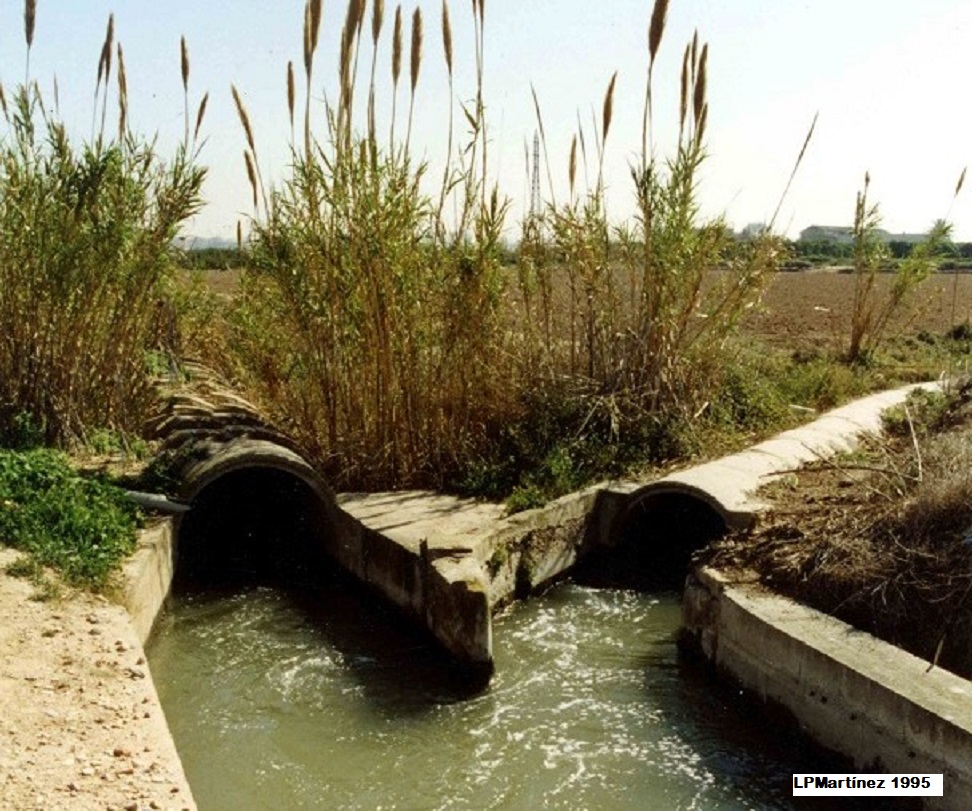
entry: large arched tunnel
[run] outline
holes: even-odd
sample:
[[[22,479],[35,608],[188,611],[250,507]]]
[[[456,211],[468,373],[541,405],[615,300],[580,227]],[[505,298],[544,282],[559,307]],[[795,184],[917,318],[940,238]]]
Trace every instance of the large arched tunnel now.
[[[309,577],[327,563],[324,534],[327,530],[328,516],[319,496],[301,479],[288,471],[267,467],[248,467],[229,472],[213,480],[192,499],[190,509],[181,519],[178,526],[176,585],[197,584],[218,585],[262,582],[292,582]]]
[[[257,583],[291,585],[313,579],[331,566],[327,551],[329,535],[333,530],[333,499],[323,482],[306,463],[287,449],[264,442],[245,442],[231,443],[187,466],[183,472],[183,499],[191,508],[180,517],[176,529],[176,559],[174,588],[247,585]]]
[[[648,591],[678,591],[683,587],[693,554],[729,531],[729,523],[717,504],[692,490],[660,483],[634,493],[612,523],[608,536],[608,544],[593,552],[578,567],[574,577],[580,582],[597,587],[617,587]]]

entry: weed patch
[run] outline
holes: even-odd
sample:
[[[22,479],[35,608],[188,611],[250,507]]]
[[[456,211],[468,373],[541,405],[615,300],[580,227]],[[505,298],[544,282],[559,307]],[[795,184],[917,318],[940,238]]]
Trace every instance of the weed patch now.
[[[0,449],[0,542],[27,553],[30,562],[22,564],[25,572],[33,577],[40,567],[49,567],[57,571],[68,584],[99,591],[108,587],[122,560],[133,551],[139,518],[136,508],[119,489],[99,479],[82,477],[71,468],[62,454],[45,448],[19,453]]]

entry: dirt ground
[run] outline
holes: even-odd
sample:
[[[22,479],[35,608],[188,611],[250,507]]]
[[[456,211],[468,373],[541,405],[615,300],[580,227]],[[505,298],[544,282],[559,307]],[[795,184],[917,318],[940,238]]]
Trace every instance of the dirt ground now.
[[[761,304],[743,322],[743,329],[776,347],[795,350],[813,347],[821,349],[842,347],[847,339],[853,304],[855,280],[853,274],[833,269],[776,273],[764,293]],[[914,294],[912,302],[893,318],[888,327],[888,336],[925,331],[939,336],[956,324],[966,323],[972,316],[972,274],[936,274],[927,280]],[[882,293],[886,291],[891,281],[891,275],[882,275],[877,278]]]
[[[846,269],[824,268],[795,272],[780,272],[774,275],[766,289],[761,302],[743,322],[744,330],[780,348],[791,349],[840,347],[846,338],[852,310],[855,277]],[[972,320],[972,274],[943,274],[932,275],[915,293],[912,306],[904,307],[889,324],[889,334],[926,331],[940,335],[955,324]],[[242,270],[237,270],[205,271],[203,278],[208,288],[224,299],[231,299],[238,292]],[[886,290],[891,280],[891,275],[882,275],[878,277],[879,289]]]
[[[195,809],[159,705],[144,656],[124,609],[101,598],[67,592],[62,600],[39,602],[31,599],[35,589],[29,582],[0,573],[0,782],[0,807],[6,811],[141,811],[145,809]],[[15,551],[0,546],[0,570],[19,556]]]

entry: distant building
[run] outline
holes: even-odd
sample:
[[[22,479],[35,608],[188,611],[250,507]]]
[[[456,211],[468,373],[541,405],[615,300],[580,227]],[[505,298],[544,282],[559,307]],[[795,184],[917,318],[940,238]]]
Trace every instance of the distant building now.
[[[845,226],[829,226],[813,225],[802,230],[800,234],[800,241],[809,242],[831,242],[841,244],[848,244],[853,242],[853,228]]]
[[[829,226],[813,225],[800,232],[800,241],[809,242],[829,242],[839,244],[849,244],[853,242],[853,228],[849,226]],[[883,229],[875,229],[874,234],[878,240],[885,243],[898,242],[913,244],[926,240],[927,234],[899,233],[890,233]]]

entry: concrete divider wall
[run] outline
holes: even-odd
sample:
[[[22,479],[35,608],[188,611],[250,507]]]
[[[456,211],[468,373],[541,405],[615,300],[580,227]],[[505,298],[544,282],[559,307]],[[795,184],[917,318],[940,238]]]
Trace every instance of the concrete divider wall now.
[[[850,758],[861,771],[888,773],[944,773],[945,797],[927,799],[928,808],[972,809],[972,683],[940,669],[929,669],[927,662],[831,617],[750,585],[730,583],[714,570],[702,569],[690,575],[683,600],[683,643],[701,652],[716,668],[765,700],[788,709],[812,738],[824,746]]]

